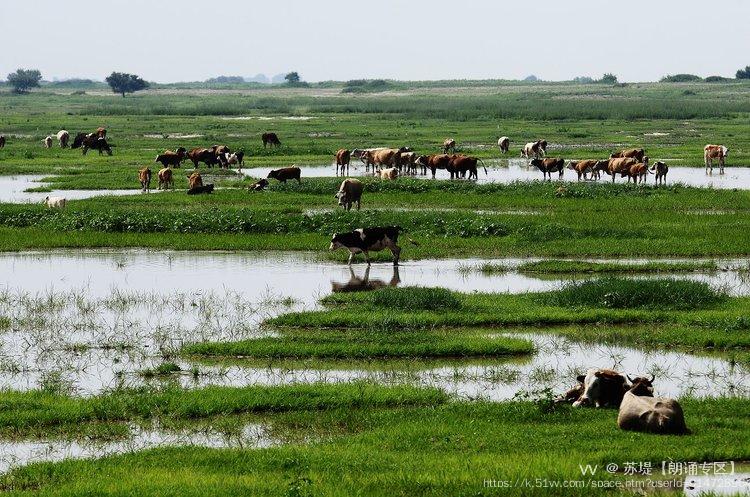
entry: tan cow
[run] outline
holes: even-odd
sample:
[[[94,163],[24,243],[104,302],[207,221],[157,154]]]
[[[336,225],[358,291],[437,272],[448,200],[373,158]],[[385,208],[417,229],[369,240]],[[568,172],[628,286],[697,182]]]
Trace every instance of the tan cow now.
[[[609,159],[620,158],[634,158],[637,162],[641,162],[645,155],[645,151],[641,147],[637,149],[625,149],[614,153],[610,155]]]
[[[728,155],[728,148],[722,145],[713,145],[709,144],[704,147],[704,161],[707,174],[708,172],[712,173],[714,160],[718,160],[720,169],[720,174],[724,174],[725,159]]]
[[[594,168],[599,161],[595,160],[581,160],[577,161],[570,161],[567,168],[577,172],[579,182],[583,176],[583,180],[587,180],[587,174],[592,174],[592,180],[593,176]]]
[[[633,379],[627,378],[632,382],[632,386],[625,394],[620,405],[617,421],[619,427],[624,430],[646,432],[660,434],[683,434],[688,433],[682,408],[676,400],[668,398],[653,397],[653,375],[651,379],[641,377]]]
[[[527,159],[534,158],[544,157],[546,154],[547,140],[539,140],[535,142],[529,142],[523,147],[521,156]]]
[[[379,172],[379,177],[384,180],[394,180],[398,178],[398,169],[394,167],[383,169]]]
[[[498,145],[500,149],[503,154],[508,153],[510,144],[510,140],[507,136],[503,136],[498,139]]]
[[[339,190],[335,196],[338,200],[338,205],[342,206],[346,211],[350,210],[353,204],[357,203],[357,210],[360,210],[361,197],[363,190],[363,185],[361,181],[351,178],[347,178],[341,184]]]
[[[655,183],[657,186],[665,183],[667,174],[669,169],[668,165],[662,161],[656,161],[650,169],[651,173],[655,173]]]
[[[143,192],[146,192],[150,190],[150,185],[152,174],[150,168],[147,167],[139,170],[139,179]]]
[[[628,184],[632,179],[635,184],[641,183],[645,183],[647,176],[649,173],[648,164],[649,158],[646,156],[644,156],[643,161],[630,166],[628,173]]]
[[[193,173],[187,176],[189,184],[189,189],[199,188],[203,186],[202,177],[198,171],[194,171]]]
[[[173,177],[173,173],[172,168],[169,167],[159,170],[158,175],[158,189],[163,189],[174,188]]]
[[[611,158],[608,162],[608,166],[607,171],[612,177],[612,181],[614,184],[617,173],[623,177],[629,175],[630,167],[634,165],[639,161],[633,158]]]
[[[366,164],[370,164],[375,166],[379,169],[385,167],[397,167],[400,159],[401,149],[381,149],[374,151],[366,151],[362,156],[367,160]]]
[[[451,138],[446,138],[448,139],[444,140],[443,147],[443,153],[446,154],[448,153],[448,150],[455,152],[456,144],[455,140]]]
[[[340,169],[342,177],[346,168],[346,174],[349,175],[349,169],[351,156],[351,152],[347,149],[339,149],[336,153],[335,157],[336,163],[336,175],[339,176],[339,167]]]

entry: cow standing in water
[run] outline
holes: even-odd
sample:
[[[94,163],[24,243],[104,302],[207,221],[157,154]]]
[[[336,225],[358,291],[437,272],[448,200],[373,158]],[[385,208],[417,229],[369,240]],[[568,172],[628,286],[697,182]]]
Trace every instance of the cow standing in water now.
[[[345,248],[351,252],[347,263],[351,265],[355,254],[363,253],[368,266],[371,262],[369,256],[370,250],[375,252],[388,248],[393,256],[393,265],[398,265],[401,249],[397,243],[399,234],[402,228],[395,226],[389,227],[381,227],[363,228],[345,233],[336,233],[332,238],[329,249],[333,251],[341,248]]]
[[[336,163],[336,175],[339,176],[339,167],[340,169],[342,177],[346,168],[346,174],[349,175],[349,169],[351,156],[351,152],[347,149],[339,149],[336,153],[335,157]]]
[[[507,136],[503,136],[498,139],[498,145],[500,149],[500,151],[504,154],[508,152],[510,144],[510,140]]]
[[[650,169],[651,172],[655,174],[655,182],[656,186],[665,184],[666,178],[669,168],[665,162],[661,161],[656,161]]]
[[[718,160],[720,169],[720,174],[724,174],[725,159],[728,155],[728,148],[722,145],[709,145],[704,146],[704,160],[706,171],[706,173],[712,173],[714,160]]]

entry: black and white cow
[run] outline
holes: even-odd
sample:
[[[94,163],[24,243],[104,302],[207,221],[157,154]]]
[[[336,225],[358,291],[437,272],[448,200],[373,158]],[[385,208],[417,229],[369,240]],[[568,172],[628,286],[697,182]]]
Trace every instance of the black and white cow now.
[[[368,265],[370,264],[369,251],[377,252],[387,248],[392,252],[394,265],[398,265],[401,249],[397,244],[399,233],[402,229],[396,225],[391,227],[381,227],[363,228],[355,230],[351,232],[334,234],[330,246],[330,250],[336,250],[340,248],[345,248],[350,251],[348,262],[351,265],[354,255],[362,252]]]

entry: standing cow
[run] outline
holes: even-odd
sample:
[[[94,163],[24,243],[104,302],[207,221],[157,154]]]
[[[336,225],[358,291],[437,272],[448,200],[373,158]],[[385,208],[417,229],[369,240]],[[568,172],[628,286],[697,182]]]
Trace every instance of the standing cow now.
[[[608,167],[607,171],[612,177],[612,183],[615,183],[616,175],[619,174],[623,177],[629,174],[630,168],[638,162],[635,158],[611,158],[608,162]]]
[[[300,185],[301,183],[301,169],[296,166],[290,166],[292,167],[282,168],[277,170],[273,170],[269,172],[267,178],[271,179],[275,179],[283,183],[289,180],[296,179]]]
[[[645,155],[645,150],[641,148],[633,149],[625,149],[614,153],[609,156],[610,159],[619,158],[632,158],[636,160],[636,162],[642,162],[643,158]]]
[[[139,170],[139,179],[141,186],[143,192],[147,192],[150,191],[150,186],[152,175],[150,168],[147,167]]]
[[[533,158],[537,159],[546,155],[547,140],[537,140],[539,141],[526,143],[522,150],[521,156],[527,159]]]
[[[351,156],[351,152],[347,149],[339,149],[336,153],[335,157],[336,165],[336,175],[339,176],[339,167],[340,169],[342,177],[346,168],[346,174],[349,175],[349,169]]]
[[[724,174],[725,159],[728,155],[728,147],[721,145],[713,145],[709,144],[704,147],[704,160],[706,171],[706,173],[712,173],[714,160],[718,160],[720,169],[720,174]]]
[[[539,170],[543,172],[543,178],[546,179],[548,174],[551,181],[552,173],[557,171],[560,179],[562,179],[564,174],[564,159],[560,158],[546,158],[542,159],[536,158],[529,161],[529,166],[537,167]]]
[[[265,149],[267,145],[276,146],[280,146],[281,143],[276,133],[262,133],[262,141]]]
[[[6,142],[6,138],[4,135],[0,135],[0,149],[5,147]]]
[[[665,162],[661,161],[656,161],[650,169],[651,172],[655,174],[655,183],[657,186],[665,184],[666,178],[669,168]]]
[[[42,140],[43,144],[45,148],[49,149],[51,148],[53,143],[53,138],[50,136],[48,136]]]
[[[455,140],[451,138],[449,138],[444,141],[443,146],[443,154],[447,154],[449,150],[453,152],[455,152],[456,144]]]
[[[402,229],[396,225],[389,227],[383,227],[363,228],[355,230],[351,232],[334,234],[329,248],[333,251],[341,248],[345,248],[351,252],[347,263],[351,265],[355,254],[362,253],[368,265],[370,265],[369,251],[378,251],[388,248],[392,253],[394,266],[398,265],[401,249],[397,244],[399,234]]]
[[[361,181],[349,177],[342,182],[338,192],[335,196],[338,200],[338,205],[342,206],[345,210],[349,211],[355,202],[357,205],[357,210],[360,210],[361,197],[363,190],[363,185]]]
[[[173,170],[169,167],[161,169],[158,173],[158,189],[165,189],[174,188],[173,177]]]
[[[501,152],[504,154],[508,152],[510,144],[510,140],[507,136],[503,136],[499,138],[497,142]]]
[[[67,148],[70,136],[69,132],[65,130],[60,130],[57,134],[56,136],[58,140],[59,144],[61,148]]]

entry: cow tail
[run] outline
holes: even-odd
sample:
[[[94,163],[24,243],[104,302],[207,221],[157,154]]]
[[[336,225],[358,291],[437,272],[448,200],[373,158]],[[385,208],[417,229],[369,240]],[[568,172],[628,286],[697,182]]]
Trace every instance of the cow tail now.
[[[485,163],[482,159],[478,159],[479,163],[480,161],[487,177],[488,173]]]

